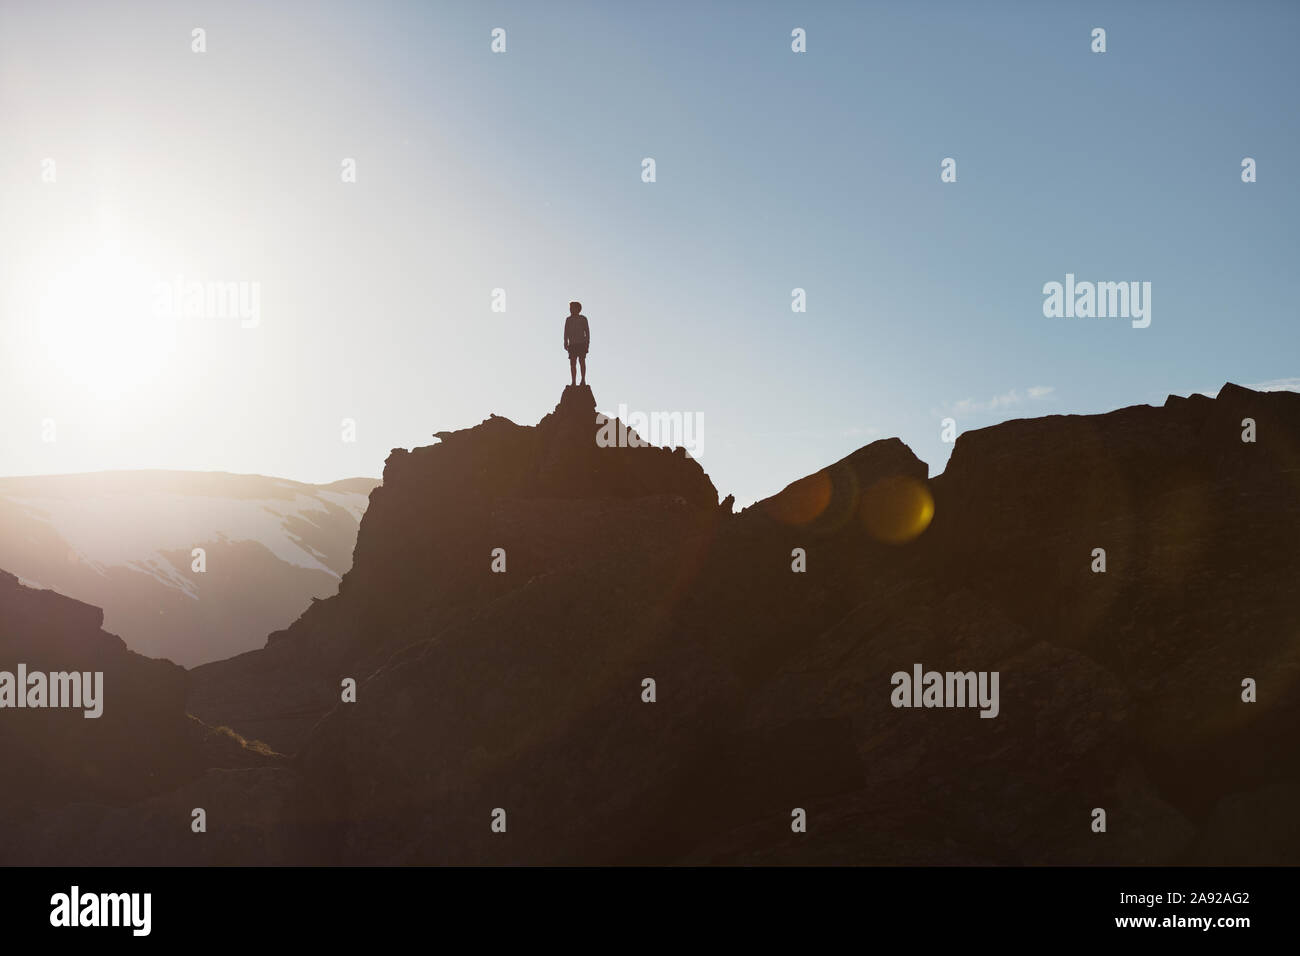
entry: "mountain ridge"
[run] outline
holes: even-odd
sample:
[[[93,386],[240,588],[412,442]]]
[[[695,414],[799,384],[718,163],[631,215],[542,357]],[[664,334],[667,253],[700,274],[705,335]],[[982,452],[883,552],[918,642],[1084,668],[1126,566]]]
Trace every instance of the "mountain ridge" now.
[[[587,394],[572,395],[534,427],[494,417],[423,448],[390,454],[337,594],[315,603],[260,649],[192,670],[184,711],[293,757],[285,764],[216,768],[147,800],[190,799],[196,786],[263,808],[230,831],[211,828],[206,858],[262,863],[1185,863],[1296,862],[1300,838],[1285,809],[1299,791],[1300,614],[1285,597],[1298,569],[1300,396],[1226,386],[1215,399],[1196,396],[1096,415],[1022,419],[963,434],[938,477],[896,439],[874,442],[733,515],[695,461],[666,449],[596,448]],[[1002,673],[1001,713],[990,721],[964,710],[900,710],[890,704],[890,673],[925,667]],[[158,820],[152,805],[119,811],[120,829]],[[34,832],[53,833],[65,824],[54,809],[39,817]],[[508,838],[488,829],[494,807],[510,813]],[[196,860],[182,842],[159,852],[171,863]],[[1111,814],[1108,834],[1091,832],[1092,807]],[[809,833],[790,831],[793,807],[808,812]],[[1240,700],[1245,677],[1259,682],[1259,703]],[[341,681],[356,680],[356,702],[340,701]],[[1255,419],[1258,440],[1242,442],[1242,419]],[[1106,549],[1106,572],[1094,571],[1097,547]],[[656,681],[655,703],[643,699],[646,678]],[[504,549],[505,571],[493,571],[495,549]],[[81,859],[108,852],[102,837]]]

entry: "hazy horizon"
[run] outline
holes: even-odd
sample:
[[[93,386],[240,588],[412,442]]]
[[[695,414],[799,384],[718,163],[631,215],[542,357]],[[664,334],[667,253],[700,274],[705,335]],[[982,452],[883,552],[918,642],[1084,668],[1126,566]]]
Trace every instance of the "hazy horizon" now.
[[[360,480],[372,480],[382,483],[382,466],[377,474],[353,474],[335,478],[309,479],[258,472],[233,472],[221,469],[196,470],[192,469],[143,467],[139,468],[108,468],[91,471],[47,473],[18,473],[0,476],[0,482],[7,478],[27,479],[91,477],[104,474],[159,473],[186,475],[216,475],[273,479],[320,487]],[[1282,390],[1300,392],[1300,379],[1248,384],[1243,387],[1261,391]],[[1001,418],[979,427],[990,427],[1019,419],[1039,416],[1024,415]],[[780,486],[754,500],[775,494],[791,483],[807,475],[802,474],[791,477]],[[866,441],[848,453],[877,441],[900,437],[895,435],[883,435]],[[1205,390],[1186,394],[1201,394],[1214,398],[1216,391]],[[930,474],[932,478],[942,474],[943,468],[935,469],[932,465]],[[1054,412],[1042,414],[1088,414],[1090,413]],[[745,507],[754,502],[738,502],[737,507]],[[1100,410],[1100,414],[1110,411],[1129,406],[1116,406],[1116,409]],[[701,459],[701,464],[708,474],[707,463]],[[719,487],[720,498],[728,493]],[[516,422],[516,424],[531,425],[535,422]],[[823,465],[831,465],[833,461],[826,461]]]

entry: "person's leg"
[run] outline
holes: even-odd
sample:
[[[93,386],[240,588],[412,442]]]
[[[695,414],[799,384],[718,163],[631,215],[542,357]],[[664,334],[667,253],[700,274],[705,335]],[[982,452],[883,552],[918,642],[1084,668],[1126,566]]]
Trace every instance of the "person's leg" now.
[[[581,384],[585,385],[586,369],[586,353],[582,353],[578,356],[581,369]]]
[[[573,352],[569,353],[569,358],[571,374],[571,384],[576,385],[577,381],[577,376],[576,365],[577,357]],[[584,367],[584,381],[585,379],[585,365]]]

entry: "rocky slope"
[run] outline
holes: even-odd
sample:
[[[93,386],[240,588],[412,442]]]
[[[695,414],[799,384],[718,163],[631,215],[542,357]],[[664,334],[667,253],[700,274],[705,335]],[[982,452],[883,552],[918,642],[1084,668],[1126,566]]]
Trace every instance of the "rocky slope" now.
[[[121,639],[102,630],[103,611],[53,592],[25,587],[14,575],[0,571],[0,682],[14,681],[22,664],[26,672],[102,674],[99,717],[87,718],[85,708],[15,708],[15,699],[0,689],[0,766],[6,769],[5,785],[0,790],[0,863],[48,864],[71,860],[104,863],[152,859],[156,836],[167,829],[130,833],[99,825],[112,813],[122,820],[137,820],[147,802],[184,786],[202,791],[201,781],[216,768],[248,770],[277,768],[284,759],[245,741],[225,728],[211,728],[186,713],[189,674],[171,662],[147,658],[128,650]],[[189,807],[176,820],[187,831]],[[105,840],[119,845],[106,853]]]
[[[935,479],[900,441],[876,442],[735,516],[694,460],[659,448],[596,448],[591,393],[567,389],[558,409],[533,428],[496,418],[389,459],[338,594],[315,604],[263,649],[193,671],[189,712],[294,755],[291,763],[214,769],[142,799],[127,795],[78,817],[77,839],[57,808],[37,816],[32,829],[80,860],[133,855],[118,833],[134,834],[135,855],[172,862],[333,863],[1300,863],[1300,834],[1288,808],[1300,787],[1300,611],[1291,594],[1300,559],[1300,395],[1226,387],[1217,398],[1180,399],[1098,415],[1014,421],[960,436],[946,472]],[[938,671],[998,671],[999,716],[982,720],[976,708],[894,708],[890,675],[918,664]],[[221,808],[202,841],[156,836],[203,793]],[[340,702],[340,681],[357,680],[357,701]],[[807,811],[807,833],[791,832],[793,809]],[[1094,807],[1107,810],[1107,832],[1092,831]],[[1258,702],[1242,702],[1245,678],[1257,682]],[[1257,441],[1242,442],[1242,419],[1255,420]],[[494,809],[506,811],[506,833],[491,830]],[[492,570],[496,548],[505,549],[505,572]]]

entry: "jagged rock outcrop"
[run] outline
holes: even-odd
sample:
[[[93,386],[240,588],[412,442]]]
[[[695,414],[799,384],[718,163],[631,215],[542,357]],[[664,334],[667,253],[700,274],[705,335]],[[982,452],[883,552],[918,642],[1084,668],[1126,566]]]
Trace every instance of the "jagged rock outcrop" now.
[[[191,711],[295,754],[292,764],[201,776],[108,816],[76,817],[89,842],[127,854],[106,832],[143,833],[209,788],[231,841],[199,860],[192,846],[155,843],[148,860],[322,863],[1239,863],[1300,861],[1300,833],[1285,807],[1300,785],[1300,611],[1290,592],[1300,566],[1300,396],[1225,387],[1217,399],[1196,397],[1098,415],[1015,421],[961,436],[946,472],[935,479],[900,441],[878,441],[734,516],[695,463],[678,452],[595,446],[594,400],[568,391],[556,412],[531,429],[496,417],[413,452],[394,452],[363,522],[352,567],[337,596],[317,603],[263,649],[195,672]],[[891,676],[918,663],[928,670],[999,672],[998,716],[984,720],[976,708],[895,708]],[[70,826],[47,814],[40,832],[50,842]],[[338,702],[342,678],[358,680],[356,703]],[[807,833],[791,831],[793,809],[807,811]],[[1108,811],[1107,833],[1091,831],[1096,807]],[[1244,679],[1257,682],[1258,702],[1242,701]],[[489,827],[496,808],[507,813],[506,833]],[[1255,420],[1256,442],[1241,441],[1244,418]],[[505,571],[493,570],[493,549],[504,549]]]
[[[231,724],[283,751],[296,750],[315,721],[338,702],[341,675],[363,679],[403,646],[464,623],[532,578],[555,573],[613,546],[624,547],[628,541],[608,538],[594,524],[581,533],[561,513],[591,514],[592,508],[617,508],[617,501],[661,495],[685,510],[717,509],[717,492],[699,464],[681,452],[636,445],[621,422],[624,445],[601,448],[596,439],[601,426],[589,386],[566,387],[559,405],[536,426],[521,426],[495,415],[476,427],[438,434],[439,443],[410,451],[395,449],[385,464],[384,484],[373,492],[355,551],[353,569],[343,580],[338,596],[313,604],[293,626],[272,636],[265,650],[196,669],[192,711],[210,723]],[[519,532],[518,524],[534,516],[552,516],[548,540]],[[504,548],[507,574],[489,572],[493,550]]]

